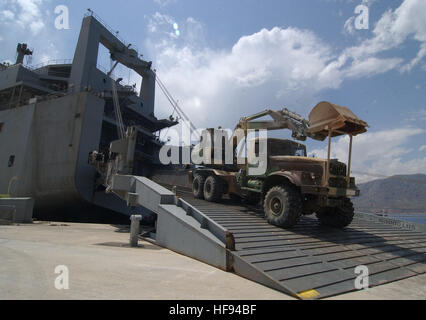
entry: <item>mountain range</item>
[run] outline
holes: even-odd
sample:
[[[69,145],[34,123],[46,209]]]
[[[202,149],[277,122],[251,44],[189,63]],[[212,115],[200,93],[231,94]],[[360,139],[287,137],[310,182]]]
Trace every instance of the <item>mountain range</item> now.
[[[383,179],[375,180],[358,185],[361,191],[361,196],[353,199],[356,210],[361,212],[378,213],[426,213],[426,174],[415,174],[413,175],[398,175]]]

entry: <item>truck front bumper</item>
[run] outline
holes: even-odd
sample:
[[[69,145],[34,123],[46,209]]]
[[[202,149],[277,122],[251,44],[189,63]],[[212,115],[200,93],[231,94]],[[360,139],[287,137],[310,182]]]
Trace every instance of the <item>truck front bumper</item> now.
[[[303,185],[302,184],[301,189],[302,194],[310,194],[322,196],[333,197],[356,197],[360,195],[360,190],[356,188],[342,188],[328,187],[324,187],[308,185]]]

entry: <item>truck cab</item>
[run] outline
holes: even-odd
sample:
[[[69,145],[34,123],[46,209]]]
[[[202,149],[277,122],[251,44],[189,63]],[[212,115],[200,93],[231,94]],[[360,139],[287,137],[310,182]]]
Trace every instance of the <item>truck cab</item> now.
[[[336,207],[342,205],[343,197],[348,197],[359,196],[360,193],[355,184],[355,178],[351,176],[349,184],[347,184],[347,165],[335,159],[331,159],[329,169],[327,159],[308,157],[305,145],[289,140],[268,138],[267,141],[267,165],[265,174],[258,176],[248,174],[251,171],[241,172],[242,175],[247,172],[246,182],[246,186],[251,189],[266,194],[269,189],[275,185],[283,183],[291,184],[297,187],[304,199],[304,214],[310,214],[320,207]],[[250,148],[255,148],[255,154],[258,155],[259,145],[259,138],[252,139]],[[246,165],[249,167],[254,167],[260,164],[256,163]],[[248,163],[253,163],[249,158]],[[243,183],[243,178],[239,183]]]

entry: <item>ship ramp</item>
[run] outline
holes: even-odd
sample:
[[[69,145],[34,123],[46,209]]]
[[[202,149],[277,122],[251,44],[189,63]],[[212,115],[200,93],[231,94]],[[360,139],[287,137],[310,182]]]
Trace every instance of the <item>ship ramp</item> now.
[[[269,225],[263,217],[262,211],[258,207],[247,206],[225,199],[220,203],[212,203],[192,197],[192,193],[186,189],[158,184],[146,178],[116,175],[112,183],[112,190],[125,200],[132,206],[142,205],[157,214],[156,232],[147,235],[159,245],[227,271],[231,271],[243,277],[301,299],[320,299],[357,290],[355,283],[356,278],[361,275],[358,266],[366,266],[368,271],[368,285],[372,287],[419,275],[426,272],[426,226],[363,214],[357,214],[349,227],[342,230],[321,226],[315,217],[303,217],[298,225],[288,230]]]

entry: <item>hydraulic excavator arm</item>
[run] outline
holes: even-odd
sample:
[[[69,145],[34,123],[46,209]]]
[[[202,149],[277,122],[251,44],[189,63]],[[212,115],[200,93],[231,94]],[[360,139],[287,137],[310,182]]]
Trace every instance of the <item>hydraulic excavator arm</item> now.
[[[235,129],[243,129],[245,132],[250,129],[255,130],[273,130],[288,129],[292,131],[292,137],[297,140],[304,141],[309,137],[315,139],[315,134],[311,134],[309,131],[309,121],[305,119],[296,113],[285,108],[277,111],[271,110],[266,110],[262,112],[255,114],[251,116],[245,117],[240,120]],[[270,116],[273,120],[252,121],[263,117],[265,116]]]
[[[229,141],[232,145],[233,152],[235,154],[238,144],[238,137],[237,130],[244,130],[244,135],[246,138],[249,130],[275,130],[288,129],[292,131],[292,137],[297,140],[302,141],[306,141],[307,137],[315,138],[315,134],[309,134],[309,121],[305,119],[296,113],[285,108],[276,111],[269,109],[247,117],[241,118],[239,122],[235,127],[233,136]],[[257,120],[268,115],[272,119]]]
[[[317,140],[322,141],[326,139],[332,130],[332,137],[338,136],[346,134],[353,136],[366,132],[368,125],[365,121],[358,119],[348,108],[339,106],[325,101],[319,103],[312,111],[308,120],[304,118],[296,113],[285,108],[277,111],[271,110],[266,110],[261,112],[241,119],[234,130],[242,129],[246,132],[248,129],[261,130],[273,130],[288,129],[292,131],[292,137],[301,141],[305,141],[308,137]],[[269,115],[273,120],[252,121]]]

